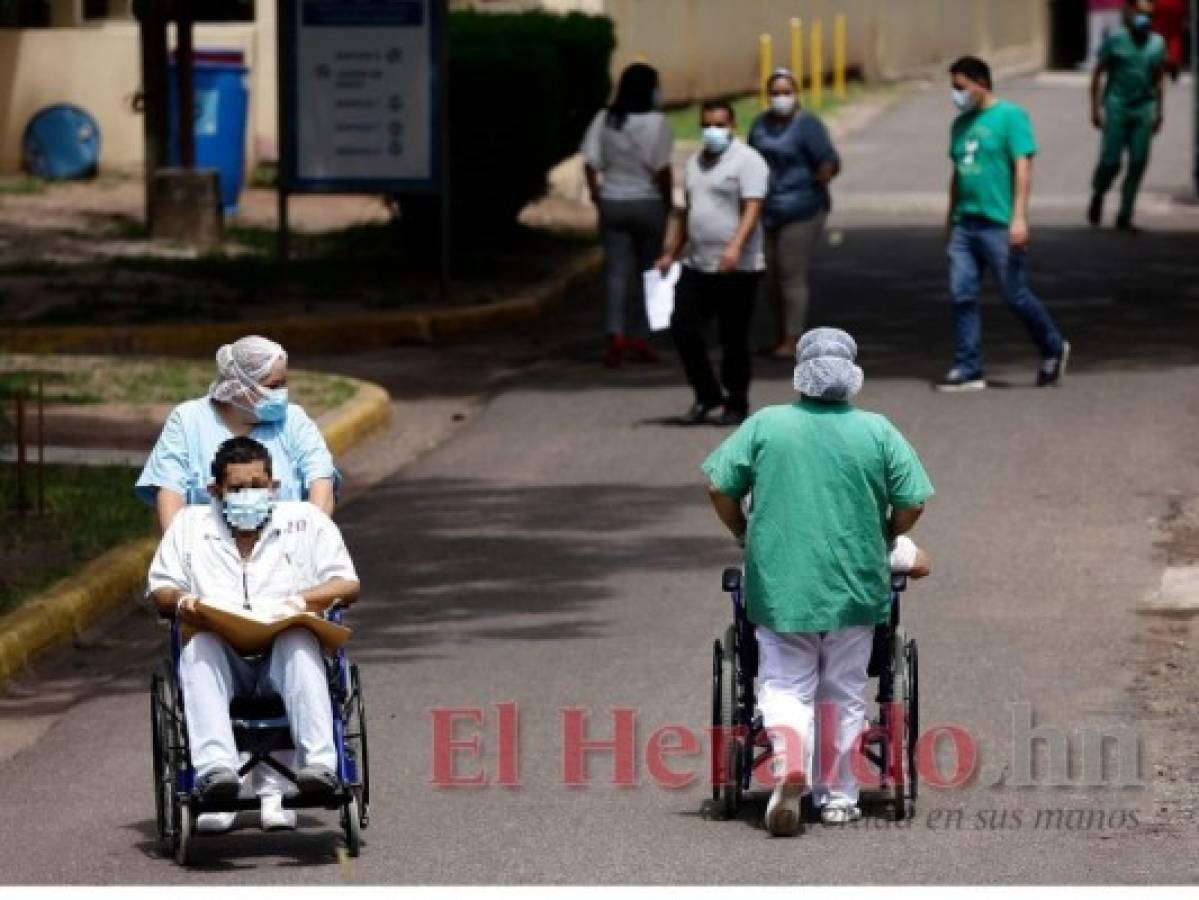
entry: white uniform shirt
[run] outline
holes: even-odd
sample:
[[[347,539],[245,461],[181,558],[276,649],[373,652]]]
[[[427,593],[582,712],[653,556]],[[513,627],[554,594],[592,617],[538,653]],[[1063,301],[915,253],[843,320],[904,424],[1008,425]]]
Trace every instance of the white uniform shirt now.
[[[671,165],[674,140],[669,123],[661,112],[629,113],[620,130],[607,125],[608,109],[601,109],[594,118],[583,139],[581,151],[587,164],[604,174],[600,190],[601,198],[609,201],[653,200],[661,197],[655,181],[657,174]]]
[[[711,161],[704,153],[697,153],[688,160],[685,175],[688,215],[688,244],[682,261],[685,265],[700,272],[717,273],[721,255],[740,225],[742,200],[765,199],[768,190],[769,168],[763,157],[756,150],[735,138],[723,154]],[[738,271],[758,272],[765,268],[762,225],[760,220],[747,239],[737,266]]]
[[[278,501],[249,558],[243,561],[217,500],[211,504],[185,507],[176,516],[161,541],[149,571],[148,591],[171,587],[207,599],[267,613],[282,599],[335,578],[357,581],[357,575],[339,530],[328,516],[308,502]]]

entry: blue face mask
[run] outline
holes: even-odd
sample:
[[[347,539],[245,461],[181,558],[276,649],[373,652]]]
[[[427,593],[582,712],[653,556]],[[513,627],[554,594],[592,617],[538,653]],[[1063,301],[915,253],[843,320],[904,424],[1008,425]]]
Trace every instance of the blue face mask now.
[[[702,129],[702,143],[705,150],[713,154],[722,154],[729,146],[732,140],[731,131],[728,127],[716,126],[707,126]]]
[[[224,514],[227,522],[234,530],[246,532],[258,530],[270,517],[273,505],[270,488],[247,488],[228,493],[224,496],[223,503]]]
[[[286,387],[276,389],[265,389],[265,396],[255,404],[254,413],[258,420],[264,422],[279,422],[285,418],[288,404],[288,391]]]
[[[1132,18],[1131,23],[1131,27],[1134,32],[1143,33],[1149,31],[1152,23],[1151,15],[1137,12]]]

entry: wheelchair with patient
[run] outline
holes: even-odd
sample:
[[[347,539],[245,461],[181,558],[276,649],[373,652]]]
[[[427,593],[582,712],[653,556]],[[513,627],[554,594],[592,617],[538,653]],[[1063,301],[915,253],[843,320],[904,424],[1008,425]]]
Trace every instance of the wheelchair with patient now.
[[[184,866],[194,861],[197,837],[231,828],[238,812],[260,809],[263,830],[295,828],[297,809],[338,810],[347,854],[359,855],[362,831],[369,823],[369,767],[365,705],[360,674],[343,647],[350,631],[342,624],[346,610],[358,597],[359,581],[336,525],[309,503],[274,501],[270,453],[250,437],[236,437],[222,444],[213,462],[212,504],[182,509],[164,535],[150,569],[148,592],[161,616],[170,620],[170,648],[150,681],[154,793],[159,848]]]
[[[892,573],[888,620],[875,626],[866,677],[876,680],[876,713],[868,719],[859,750],[873,776],[867,779],[871,791],[862,795],[889,813],[894,822],[913,816],[918,790],[916,747],[919,731],[918,647],[900,623],[900,600],[910,578],[922,578],[930,573],[931,559],[906,537],[900,536],[890,558]],[[711,692],[711,719],[714,733],[720,736],[712,760],[712,799],[720,816],[733,819],[750,792],[755,774],[766,771],[776,753],[758,705],[754,682],[759,673],[759,649],[754,627],[747,617],[741,568],[726,568],[722,576],[722,590],[730,595],[734,620],[714,643]]]

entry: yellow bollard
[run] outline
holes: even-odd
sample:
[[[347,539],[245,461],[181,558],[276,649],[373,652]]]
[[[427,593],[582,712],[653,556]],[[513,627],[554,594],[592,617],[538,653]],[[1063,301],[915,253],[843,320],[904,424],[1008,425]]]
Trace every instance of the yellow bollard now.
[[[790,19],[791,55],[791,70],[796,80],[796,88],[800,101],[802,101],[804,75],[803,60],[802,20],[798,17]]]
[[[768,108],[768,95],[766,82],[773,69],[773,56],[772,39],[770,35],[765,33],[760,36],[760,102],[763,109]]]
[[[811,24],[811,53],[810,105],[815,109],[821,109],[823,104],[823,62],[822,25],[821,21],[817,20]]]
[[[842,101],[847,99],[846,77],[847,55],[847,22],[845,13],[836,15],[834,22],[834,74],[834,94],[837,100]]]

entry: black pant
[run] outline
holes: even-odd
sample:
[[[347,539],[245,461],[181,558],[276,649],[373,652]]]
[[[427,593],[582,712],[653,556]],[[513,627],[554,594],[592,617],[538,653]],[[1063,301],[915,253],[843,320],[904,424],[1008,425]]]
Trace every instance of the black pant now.
[[[684,265],[676,290],[674,311],[671,324],[672,336],[697,402],[706,406],[715,406],[724,403],[728,408],[744,412],[748,410],[748,391],[752,374],[749,333],[760,277],[759,272],[702,273]],[[722,354],[721,376],[718,383],[711,367],[705,341],[705,327],[713,316],[717,318]]]

